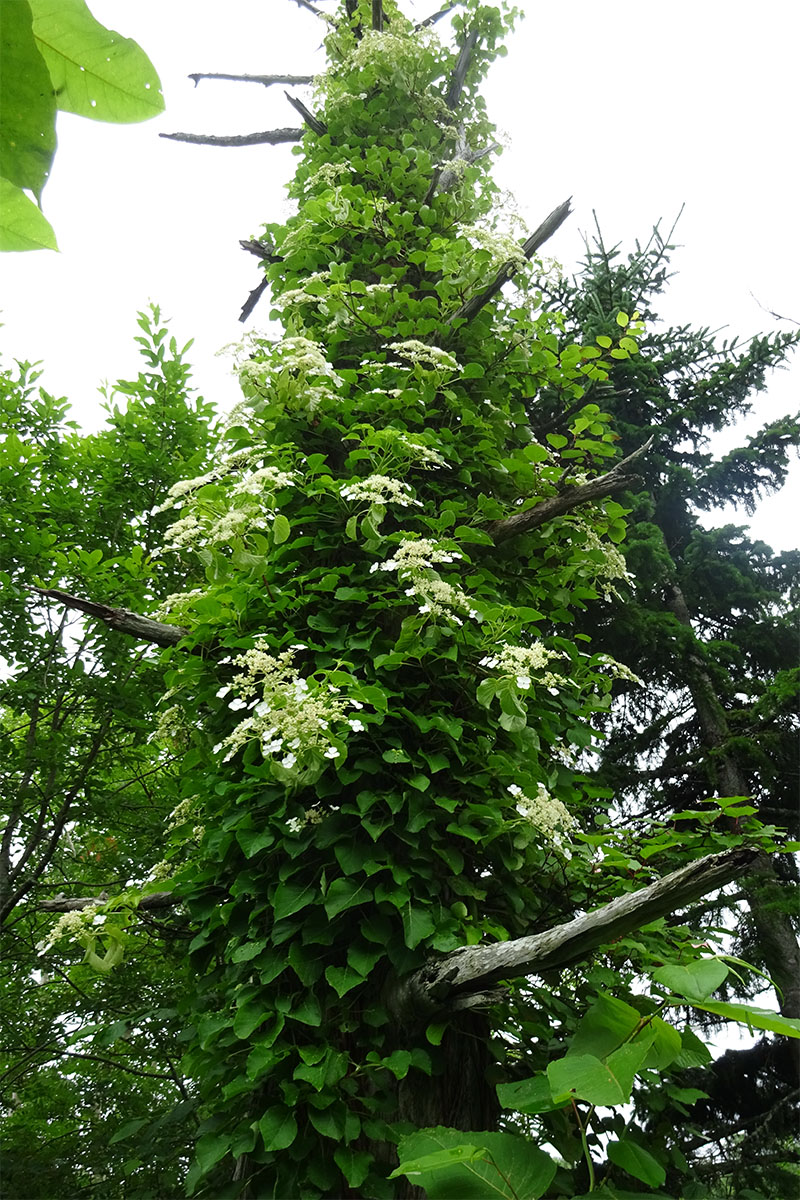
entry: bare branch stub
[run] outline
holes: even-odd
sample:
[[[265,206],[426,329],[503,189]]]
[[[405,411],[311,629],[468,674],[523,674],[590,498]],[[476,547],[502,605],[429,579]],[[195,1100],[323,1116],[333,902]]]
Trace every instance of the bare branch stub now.
[[[278,84],[292,85],[297,86],[312,84],[314,76],[289,75],[260,75],[225,73],[207,73],[197,72],[188,74],[188,78],[192,79],[196,87],[201,79],[236,81],[256,83],[266,87]]]
[[[105,901],[108,897],[104,896],[67,898],[63,897],[57,897],[52,900],[39,902],[36,906],[39,911],[64,913],[75,911],[81,911],[88,907]],[[137,898],[135,908],[147,911],[172,908],[181,903],[172,892],[154,892]]]
[[[158,133],[160,138],[198,145],[208,145],[226,147],[234,147],[264,144],[277,144],[301,141],[303,134],[303,130],[298,128],[279,128],[279,129],[242,135],[201,135],[181,132],[171,133]]]
[[[273,243],[257,239],[240,239],[239,243],[242,248],[255,256],[264,262],[273,263],[283,261],[283,256],[277,254]]]
[[[253,311],[269,283],[269,279],[265,276],[251,292],[242,307],[238,318],[240,323],[244,323]]]
[[[469,321],[492,299],[513,276],[519,268],[515,262],[508,262],[501,267],[493,280],[484,291],[473,296],[457,309],[449,319],[450,324],[460,320]],[[571,212],[571,196],[550,213],[531,236],[523,243],[522,250],[526,258],[530,258],[557,230]]]
[[[323,136],[327,131],[327,126],[312,113],[300,100],[292,96],[287,92],[283,92],[289,102],[301,116],[308,127],[319,136]]]
[[[650,450],[655,440],[652,436],[647,442],[614,465],[610,471],[589,481],[585,484],[573,486],[554,496],[546,498],[531,508],[516,512],[507,517],[490,522],[483,527],[496,545],[534,529],[555,518],[594,500],[603,498],[615,492],[629,488],[635,483],[638,477],[632,469],[635,463]]]
[[[470,61],[478,40],[478,30],[472,29],[467,37],[460,51],[446,97],[446,104],[450,110],[454,111],[459,103]]]
[[[140,640],[165,647],[178,645],[185,637],[189,636],[190,631],[180,626],[166,624],[128,610],[84,599],[54,588],[41,588],[30,585],[29,590],[43,598],[54,600],[65,607],[99,619],[111,628]]]
[[[415,27],[415,32],[432,25],[450,13],[457,7],[461,0],[451,0],[451,2],[432,14],[427,18],[420,22]]]

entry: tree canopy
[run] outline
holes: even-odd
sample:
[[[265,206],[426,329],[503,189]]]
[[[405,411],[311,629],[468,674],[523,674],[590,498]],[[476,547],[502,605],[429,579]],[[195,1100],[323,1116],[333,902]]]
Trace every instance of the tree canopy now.
[[[274,328],[245,335],[238,354],[242,402],[222,419],[190,390],[187,361],[155,310],[139,316],[145,370],[109,391],[106,428],[81,435],[27,363],[3,372],[3,620],[7,638],[0,707],[7,742],[0,906],[5,931],[3,1077],[8,1196],[485,1197],[787,1196],[798,1180],[794,1127],[800,1029],[794,867],[797,674],[792,661],[798,558],[749,541],[745,528],[713,525],[713,508],[730,499],[748,509],[783,481],[800,422],[790,415],[721,457],[711,435],[747,407],[798,339],[790,334],[719,346],[708,330],[658,327],[672,246],[658,235],[626,257],[597,240],[572,280],[539,254],[570,212],[566,201],[524,238],[493,184],[494,133],[479,87],[516,15],[504,5],[448,4],[453,41],[437,33],[439,13],[416,27],[393,0],[347,0],[325,20],[328,68],[302,102],[292,215],[255,238]],[[714,1056],[709,1035],[728,1021],[762,1032],[755,1048]]]

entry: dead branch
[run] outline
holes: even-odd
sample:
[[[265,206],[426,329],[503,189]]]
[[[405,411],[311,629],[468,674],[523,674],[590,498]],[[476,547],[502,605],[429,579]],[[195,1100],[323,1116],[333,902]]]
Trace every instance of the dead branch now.
[[[460,320],[469,321],[490,301],[513,276],[519,268],[517,262],[508,262],[501,267],[491,284],[482,292],[470,298],[448,319],[450,324]],[[571,196],[554,210],[548,216],[522,246],[522,250],[526,258],[530,259],[533,255],[557,230],[571,212]]]
[[[478,30],[473,28],[468,35],[460,51],[453,73],[446,97],[446,104],[451,111],[455,110],[459,102],[471,58],[478,40]]]
[[[307,126],[315,133],[319,136],[323,136],[327,131],[327,126],[318,118],[298,99],[285,91],[284,94],[289,102],[301,116]]]
[[[324,20],[329,21],[330,19],[327,15],[307,0],[293,0],[299,7],[308,11]]]
[[[91,601],[53,588],[41,588],[30,585],[29,590],[44,598],[55,600],[66,608],[82,612],[102,621],[111,628],[140,640],[166,647],[177,645],[181,640],[189,635],[190,631],[180,626],[165,624],[129,610]]]
[[[610,471],[583,484],[570,487],[555,496],[545,499],[532,507],[488,523],[483,527],[497,545],[513,537],[520,535],[591,501],[602,498],[631,486],[638,479],[631,466],[652,447],[654,440],[652,436],[647,442],[614,465]]]
[[[424,28],[429,27],[448,14],[461,3],[461,0],[451,0],[446,5],[415,26],[415,32]]]
[[[251,290],[247,299],[243,305],[238,319],[240,323],[244,323],[251,314],[269,283],[269,279],[265,276],[254,289]]]
[[[99,902],[101,903],[108,899],[107,895],[70,898],[58,896],[51,900],[41,901],[36,905],[38,911],[63,913],[82,910]],[[152,892],[139,897],[135,906],[137,910],[157,910],[175,907],[181,902],[172,892]]]
[[[251,82],[267,87],[277,84],[285,84],[298,86],[312,84],[314,76],[293,75],[289,74],[283,75],[261,75],[222,73],[189,73],[188,78],[192,79],[196,87],[201,79],[208,79],[234,81]]]
[[[372,27],[374,31],[382,32],[384,19],[382,0],[372,0]]]
[[[202,135],[178,132],[174,133],[158,133],[160,138],[193,144],[232,147],[246,146],[264,144],[277,144],[301,141],[304,130],[296,128],[281,128],[273,130],[242,135]]]
[[[755,849],[740,847],[695,861],[640,890],[619,897],[604,906],[544,932],[497,944],[467,947],[427,963],[423,968],[396,982],[387,990],[387,1001],[394,1018],[405,1023],[427,1017],[433,1012],[452,1010],[455,1001],[475,993],[484,993],[498,982],[567,967],[626,934],[678,910],[744,874],[759,855]]]
[[[261,261],[271,263],[283,261],[283,257],[275,252],[275,247],[273,243],[262,240],[252,239],[240,239],[239,243],[242,248],[259,258]]]

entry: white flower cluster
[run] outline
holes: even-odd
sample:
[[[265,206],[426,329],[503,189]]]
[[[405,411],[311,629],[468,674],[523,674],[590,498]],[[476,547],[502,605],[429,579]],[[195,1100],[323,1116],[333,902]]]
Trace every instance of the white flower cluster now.
[[[387,572],[393,570],[414,572],[432,567],[434,563],[451,563],[463,557],[460,552],[451,549],[429,539],[403,539],[390,558],[381,563],[373,563],[370,568],[371,574],[378,570]]]
[[[203,589],[196,588],[186,592],[179,592],[173,593],[164,598],[154,611],[153,616],[158,620],[175,614],[184,612],[191,607],[195,599],[199,596],[205,594]]]
[[[104,916],[96,917],[102,902],[97,902],[81,909],[62,914],[52,927],[46,937],[37,944],[36,948],[40,955],[48,952],[56,942],[64,938],[79,939],[82,932],[89,926],[95,924],[95,917],[99,925],[105,920]]]
[[[402,481],[378,474],[373,474],[345,486],[341,490],[341,497],[348,501],[383,505],[394,503],[404,508],[412,505],[421,506],[421,502],[410,495],[410,486]]]
[[[340,751],[333,743],[329,732],[332,726],[345,726],[354,731],[362,731],[364,726],[360,719],[348,715],[348,708],[362,709],[362,705],[356,700],[340,699],[334,685],[313,690],[293,665],[294,651],[303,647],[297,646],[274,656],[256,646],[231,660],[241,670],[232,684],[220,688],[216,695],[221,698],[233,691],[234,695],[228,706],[231,711],[252,710],[229,735],[214,747],[214,754],[227,750],[222,762],[227,762],[249,741],[258,740],[264,758],[279,757],[280,766],[291,771],[307,750],[319,750],[326,759],[340,758]]]
[[[443,456],[437,451],[411,436],[402,430],[390,426],[385,428],[372,431],[364,440],[364,444],[367,448],[376,452],[376,456],[384,463],[391,462],[417,466],[424,469],[449,466]]]
[[[477,225],[463,226],[462,231],[475,247],[488,253],[495,264],[510,262],[520,266],[528,261],[522,246],[511,235]]]
[[[350,167],[344,162],[326,162],[305,181],[305,187],[310,190],[319,184],[330,186],[335,186],[342,175],[350,173]]]
[[[412,576],[412,585],[404,591],[407,596],[414,596],[421,601],[418,611],[422,614],[445,616],[458,625],[463,625],[463,620],[456,614],[460,611],[466,613],[468,617],[474,620],[481,620],[481,615],[474,607],[472,599],[462,590],[435,576],[421,574]]]
[[[330,271],[323,271],[310,274],[304,278],[302,287],[284,292],[279,299],[284,306],[289,306],[304,303],[318,303],[322,298],[319,294],[307,292],[308,286],[320,282],[327,282],[330,278]]]
[[[196,501],[194,508],[166,529],[163,551],[179,551],[190,547],[229,543],[244,536],[251,529],[270,529],[274,499],[274,493],[281,488],[295,485],[298,478],[297,473],[284,471],[269,465],[242,474],[227,494],[231,498],[237,497],[233,506],[223,510],[220,500]],[[176,593],[177,604],[184,603],[195,593]]]
[[[162,512],[181,505],[185,497],[194,493],[207,483],[215,481],[218,477],[218,473],[213,471],[191,479],[179,481],[169,489],[166,500],[152,510],[152,515],[156,515]]]
[[[196,815],[196,807],[197,795],[183,800],[175,807],[169,815],[167,822],[167,829],[170,830],[186,822]]]
[[[188,728],[184,711],[179,705],[172,705],[159,711],[156,728],[152,736],[155,742],[177,750],[184,749],[188,746]]]
[[[618,594],[613,586],[613,581],[618,580],[630,583],[632,579],[625,558],[616,545],[610,542],[602,541],[595,530],[587,526],[585,530],[584,547],[589,550],[600,551],[602,556],[599,560],[586,557],[585,563],[595,581],[599,583],[606,600]]]
[[[563,657],[561,653],[547,649],[540,641],[529,647],[506,645],[498,653],[485,656],[480,662],[481,666],[499,670],[506,676],[514,677],[519,687],[526,690],[532,686],[531,673],[545,671],[544,676],[539,676],[538,681],[551,688],[557,688],[563,681],[563,677],[545,670],[551,659]]]
[[[526,795],[518,785],[510,785],[506,790],[515,798],[518,814],[538,829],[549,842],[566,857],[570,857],[563,838],[578,825],[562,802],[550,795],[544,785],[539,782],[536,796],[532,798]]]
[[[598,656],[598,661],[614,678],[628,681],[641,686],[645,686],[644,681],[629,668],[609,655],[602,654]]]
[[[312,413],[324,400],[336,398],[335,388],[343,383],[326,358],[324,348],[320,343],[301,336],[285,337],[273,346],[265,346],[263,339],[259,341],[253,339],[243,342],[238,352],[236,370],[243,388],[259,394],[270,394],[279,380],[290,387],[293,402],[299,408]],[[248,346],[257,347],[255,358],[246,353]],[[238,423],[242,418],[241,406],[237,406],[236,417]],[[228,421],[229,427],[233,422],[233,413]],[[270,357],[263,357],[265,350]]]
[[[286,823],[289,831],[296,834],[301,832],[304,828],[318,824],[324,819],[325,814],[321,807],[317,805],[304,811],[303,818],[293,817],[288,818]]]
[[[457,372],[462,369],[455,356],[441,348],[424,343],[416,339],[409,339],[404,341],[389,343],[389,349],[393,350],[401,357],[426,369]]]

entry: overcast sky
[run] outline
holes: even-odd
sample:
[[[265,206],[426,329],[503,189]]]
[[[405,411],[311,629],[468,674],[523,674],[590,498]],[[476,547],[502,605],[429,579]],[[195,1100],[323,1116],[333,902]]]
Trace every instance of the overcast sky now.
[[[766,0],[757,8],[737,0],[655,0],[637,6],[607,5],[588,0],[533,4],[522,1],[526,16],[493,71],[488,88],[489,111],[509,141],[494,174],[514,194],[531,228],[569,194],[576,211],[547,248],[568,270],[578,261],[595,209],[607,242],[644,240],[660,218],[667,230],[683,204],[674,267],[679,273],[661,307],[671,322],[700,324],[744,337],[777,326],[758,304],[800,321],[797,142],[797,48],[800,43],[800,5],[782,0]],[[59,147],[43,204],[62,251],[3,255],[0,346],[5,357],[45,360],[45,387],[72,400],[78,419],[91,428],[102,420],[97,384],[137,373],[135,316],[152,299],[160,304],[179,342],[196,339],[191,353],[198,389],[225,408],[237,399],[229,364],[215,352],[242,335],[238,310],[260,277],[257,262],[238,247],[238,238],[256,235],[262,222],[287,216],[284,187],[295,161],[289,146],[226,149],[183,145],[158,138],[158,131],[241,133],[298,123],[280,88],[206,81],[194,88],[189,71],[311,73],[322,68],[320,21],[286,0],[146,0],[89,0],[97,19],[143,45],[161,76],[166,114],[142,125],[112,126],[58,114]],[[800,472],[795,465],[791,488],[763,505],[753,524],[757,533],[779,549],[797,546]],[[773,378],[750,428],[798,407],[800,360]],[[434,0],[416,0],[408,10],[421,19],[438,6]],[[264,325],[269,305],[263,299],[247,327]]]

